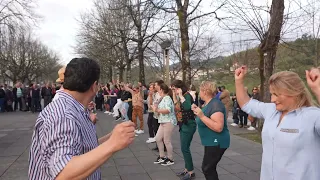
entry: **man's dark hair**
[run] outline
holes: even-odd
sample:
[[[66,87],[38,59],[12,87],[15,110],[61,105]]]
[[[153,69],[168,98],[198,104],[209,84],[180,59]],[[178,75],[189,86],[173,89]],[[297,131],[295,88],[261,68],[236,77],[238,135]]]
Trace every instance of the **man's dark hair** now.
[[[221,89],[224,90],[226,89],[225,86],[221,86]]]
[[[99,64],[95,61],[91,59],[87,58],[73,58],[68,64],[66,68],[64,76],[65,76],[63,87],[68,90],[73,91],[75,91],[83,93],[89,90],[93,83],[97,81],[98,82],[100,75],[100,68]]]
[[[181,89],[183,94],[184,94],[188,91],[188,87],[187,86],[183,81],[179,80],[174,80],[171,85],[177,88],[180,88]]]
[[[163,80],[158,80],[154,82],[157,83],[160,87],[160,85],[165,83],[164,82]]]

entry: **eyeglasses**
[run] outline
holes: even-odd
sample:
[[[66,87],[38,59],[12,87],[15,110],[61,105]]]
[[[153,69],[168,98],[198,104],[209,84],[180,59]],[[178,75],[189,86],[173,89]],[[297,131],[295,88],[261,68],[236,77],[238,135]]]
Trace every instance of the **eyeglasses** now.
[[[255,90],[259,90],[257,89],[252,89]]]

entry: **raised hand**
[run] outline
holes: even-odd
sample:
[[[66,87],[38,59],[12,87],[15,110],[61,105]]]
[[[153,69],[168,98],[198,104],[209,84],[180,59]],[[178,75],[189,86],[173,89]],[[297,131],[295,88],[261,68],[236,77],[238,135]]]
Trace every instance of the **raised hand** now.
[[[96,107],[96,105],[92,100],[88,105],[88,109],[91,111],[92,110]]]
[[[117,125],[113,130],[111,135],[109,139],[109,142],[110,140],[113,147],[113,150],[116,152],[125,148],[130,145],[133,141],[135,137],[135,131],[134,133],[135,128],[135,124],[133,122],[129,121],[122,123]]]
[[[201,109],[194,104],[193,104],[191,108],[194,113],[194,114],[200,118],[201,118],[205,115],[204,114]]]
[[[320,70],[317,68],[313,68],[310,70],[306,70],[306,77],[307,83],[311,90],[314,91],[320,91]]]
[[[181,88],[177,88],[176,91],[176,92],[178,96],[182,96],[182,92]]]
[[[247,72],[247,67],[245,66],[243,66],[235,70],[235,78],[236,82],[238,80],[242,81],[240,80],[244,80],[244,78]]]

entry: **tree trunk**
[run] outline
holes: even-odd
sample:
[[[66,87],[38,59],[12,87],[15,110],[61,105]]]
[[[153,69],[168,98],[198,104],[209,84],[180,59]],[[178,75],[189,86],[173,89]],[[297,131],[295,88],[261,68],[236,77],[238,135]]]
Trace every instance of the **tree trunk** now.
[[[260,67],[261,88],[262,90],[261,97],[262,95],[261,100],[265,102],[270,102],[270,98],[269,85],[268,81],[271,76],[273,72],[275,59],[279,41],[280,39],[281,31],[283,23],[284,7],[284,0],[273,0],[272,3],[270,14],[270,24],[267,32],[264,38],[259,47]],[[266,57],[264,57],[264,54],[266,54]]]
[[[119,67],[119,81],[122,82],[123,82],[124,68],[126,67],[122,65],[120,66]]]
[[[138,53],[139,69],[139,82],[142,82],[140,83],[145,84],[145,79],[144,64],[144,60],[143,62],[144,57],[143,57],[144,55],[143,50],[144,52],[142,45],[143,47],[143,41],[139,40],[138,45]]]
[[[189,41],[188,27],[187,18],[187,12],[182,9],[180,9],[177,11],[178,19],[179,17],[179,22],[181,38],[181,49],[182,57],[181,61],[182,69],[182,80],[187,84],[191,84],[191,80],[192,76],[191,73],[190,56],[189,52],[190,48]]]
[[[108,75],[109,79],[109,82],[113,82],[113,70],[112,66],[110,66],[108,67],[109,71]]]
[[[131,82],[131,61],[128,60],[127,62],[127,66],[126,79],[127,83]]]

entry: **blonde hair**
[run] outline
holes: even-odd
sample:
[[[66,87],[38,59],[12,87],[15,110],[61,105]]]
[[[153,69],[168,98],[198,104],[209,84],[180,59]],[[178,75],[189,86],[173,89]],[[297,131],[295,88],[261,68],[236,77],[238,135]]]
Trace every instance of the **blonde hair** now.
[[[309,91],[302,80],[297,73],[292,72],[288,71],[284,71],[273,74],[270,78],[269,81],[270,89],[274,90],[277,94],[281,92],[281,94],[298,98],[296,99],[297,107],[299,108],[304,106],[309,107],[314,105],[312,99],[312,97]]]
[[[205,91],[206,93],[214,96],[217,92],[217,90],[216,83],[214,82],[207,81],[203,81],[200,86],[200,90]]]

